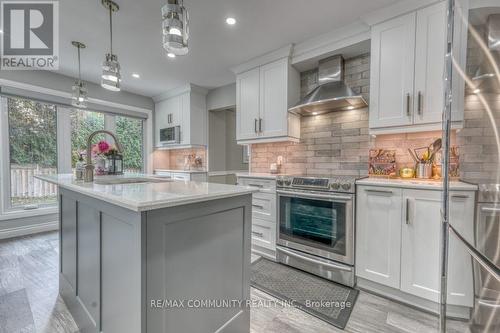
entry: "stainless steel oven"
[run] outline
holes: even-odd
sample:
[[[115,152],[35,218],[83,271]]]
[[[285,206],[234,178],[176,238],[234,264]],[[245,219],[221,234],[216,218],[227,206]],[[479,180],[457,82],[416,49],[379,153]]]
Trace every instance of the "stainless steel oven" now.
[[[172,126],[174,127],[169,127],[160,129],[159,138],[160,136],[159,144],[164,145],[172,144],[176,144],[180,143],[180,126]]]
[[[355,201],[354,188],[354,180],[342,181],[326,178],[295,177],[288,180],[282,177],[278,179],[277,202],[278,217],[277,244],[278,261],[341,283],[352,286],[354,285],[354,205]]]

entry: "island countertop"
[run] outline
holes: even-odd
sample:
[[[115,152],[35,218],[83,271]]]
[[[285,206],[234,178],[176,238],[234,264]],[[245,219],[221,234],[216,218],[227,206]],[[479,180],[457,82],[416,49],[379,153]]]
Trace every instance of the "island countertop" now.
[[[85,195],[137,212],[176,206],[218,199],[253,193],[257,190],[247,187],[212,183],[172,180],[163,180],[159,182],[149,183],[104,184],[98,184],[94,182],[88,183],[81,181],[76,181],[72,174],[56,174],[52,175],[38,175],[36,178]],[[96,176],[94,180],[105,179],[102,177],[125,178],[158,178],[153,175],[137,174],[127,174],[120,176]]]

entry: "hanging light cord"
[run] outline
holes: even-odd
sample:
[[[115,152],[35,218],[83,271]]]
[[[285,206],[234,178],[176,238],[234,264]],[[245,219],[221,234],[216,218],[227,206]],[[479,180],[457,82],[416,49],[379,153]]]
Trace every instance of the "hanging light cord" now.
[[[109,7],[109,14],[110,32],[110,53],[112,56],[113,52],[113,38],[112,21],[112,5],[110,2]]]
[[[78,63],[79,77],[79,81],[81,81],[81,68],[80,53],[80,48],[81,48],[79,44],[78,46]]]

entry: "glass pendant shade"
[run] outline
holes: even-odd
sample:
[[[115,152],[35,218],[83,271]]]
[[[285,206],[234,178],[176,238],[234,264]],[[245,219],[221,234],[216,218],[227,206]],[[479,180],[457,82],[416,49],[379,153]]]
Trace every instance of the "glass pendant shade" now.
[[[78,51],[78,78],[72,87],[72,93],[71,104],[76,107],[81,108],[86,108],[88,100],[87,89],[85,82],[81,78],[81,67],[80,50],[86,48],[85,44],[77,41],[72,41],[73,46],[77,47]]]
[[[81,108],[86,108],[88,100],[87,89],[86,85],[83,81],[79,80],[78,79],[72,87],[72,97],[71,104],[76,107]]]
[[[102,0],[103,6],[108,10],[109,16],[110,42],[110,52],[106,54],[105,59],[102,65],[101,86],[106,89],[112,91],[116,92],[121,90],[120,84],[121,80],[120,67],[117,56],[113,52],[113,40],[112,17],[113,12],[119,11],[119,6],[114,2],[110,0]]]
[[[187,11],[183,4],[183,0],[169,0],[167,4],[162,7],[162,15],[163,19],[162,23],[163,37],[163,48],[169,53],[177,55],[186,55],[189,51],[188,47],[189,33],[189,16]]]
[[[121,79],[120,70],[120,65],[116,55],[108,53],[104,62],[102,66],[103,68],[103,72],[101,78],[101,86],[106,89],[113,91],[120,91],[120,83]]]

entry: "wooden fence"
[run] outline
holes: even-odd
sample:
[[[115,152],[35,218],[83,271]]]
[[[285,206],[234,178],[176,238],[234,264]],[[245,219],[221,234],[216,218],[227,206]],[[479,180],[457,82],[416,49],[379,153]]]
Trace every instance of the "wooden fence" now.
[[[35,165],[11,165],[11,170],[10,174],[11,182],[11,196],[14,201],[22,201],[32,199],[40,199],[56,197],[57,195],[57,186],[38,179],[34,178],[35,175],[50,174],[57,174],[57,168],[46,168]],[[140,173],[140,170],[132,169],[128,169],[124,172],[131,173]]]
[[[58,173],[56,168],[46,168],[35,165],[24,166],[16,165],[11,165],[11,170],[10,174],[11,182],[11,196],[13,200],[20,199],[56,197],[57,193],[57,186],[34,178],[35,175],[50,174]]]

